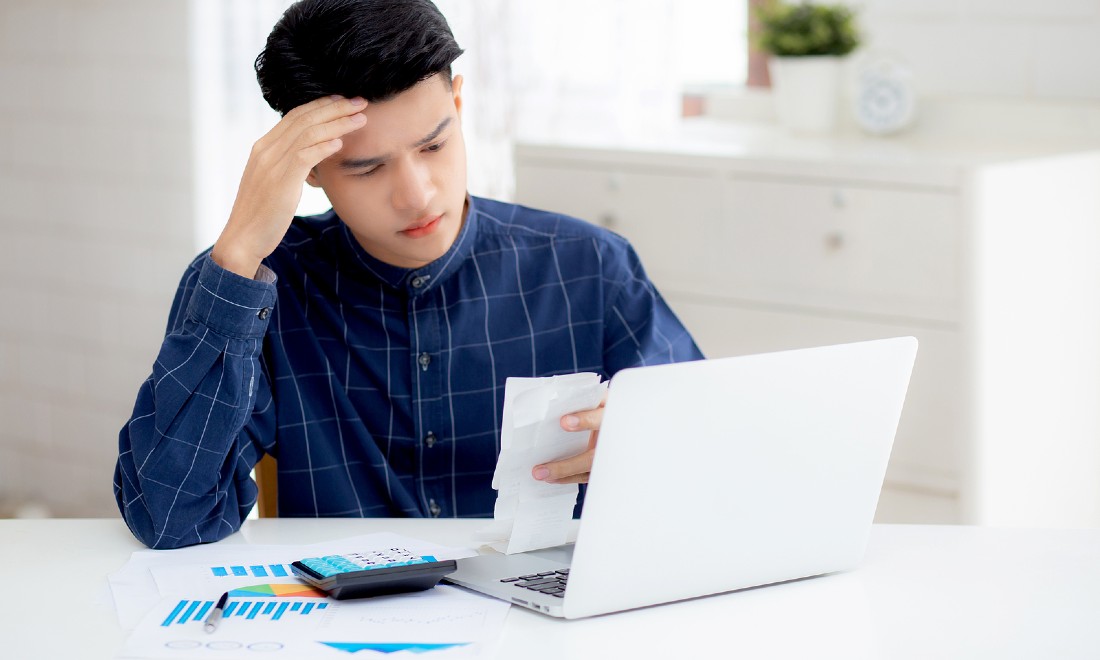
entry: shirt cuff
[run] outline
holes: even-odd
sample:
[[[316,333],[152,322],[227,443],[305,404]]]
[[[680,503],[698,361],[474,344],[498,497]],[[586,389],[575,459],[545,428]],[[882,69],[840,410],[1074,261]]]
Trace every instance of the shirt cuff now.
[[[242,339],[256,339],[264,337],[276,299],[275,274],[269,269],[261,264],[256,279],[248,279],[221,268],[208,254],[202,265],[197,285],[189,303],[188,314],[192,320],[209,328],[216,333],[223,336]]]

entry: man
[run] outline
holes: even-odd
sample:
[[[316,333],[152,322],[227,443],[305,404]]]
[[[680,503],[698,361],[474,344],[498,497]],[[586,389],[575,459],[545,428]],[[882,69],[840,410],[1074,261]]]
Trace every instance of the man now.
[[[505,378],[596,371],[607,377],[628,366],[701,358],[698,348],[651,285],[630,245],[614,234],[571,218],[467,195],[460,76],[452,77],[450,65],[461,53],[442,14],[427,0],[304,0],[287,9],[255,64],[264,97],[284,117],[252,149],[230,217],[214,248],[196,258],[182,279],[154,371],[139,392],[132,419],[121,432],[114,486],[121,513],[136,536],[152,548],[167,548],[217,540],[237,530],[257,498],[250,472],[264,452],[278,458],[280,516],[492,516],[495,494],[490,485],[497,455]],[[564,416],[563,428],[591,434],[589,452],[532,469],[532,478],[561,482],[586,482],[602,410]],[[294,218],[303,180],[324,189],[334,209],[318,217]]]

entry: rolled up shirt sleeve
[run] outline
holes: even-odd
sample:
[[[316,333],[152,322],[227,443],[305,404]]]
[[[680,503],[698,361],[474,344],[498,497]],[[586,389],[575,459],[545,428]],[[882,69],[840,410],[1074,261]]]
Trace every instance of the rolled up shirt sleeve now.
[[[195,260],[182,279],[170,315],[167,332],[152,371],[140,388],[131,419],[121,430],[113,490],[122,515],[135,536],[151,548],[170,548],[218,540],[236,531],[256,501],[257,489],[249,474],[257,461],[272,446],[275,424],[271,393],[262,358],[262,347],[276,299],[274,274],[262,265],[256,279],[243,278],[218,266],[206,253]]]

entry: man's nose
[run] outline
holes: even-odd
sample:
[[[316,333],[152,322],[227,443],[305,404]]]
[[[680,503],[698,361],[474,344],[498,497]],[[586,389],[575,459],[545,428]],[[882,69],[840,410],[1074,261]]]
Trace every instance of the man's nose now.
[[[393,204],[396,209],[421,211],[427,208],[435,192],[427,166],[418,165],[409,165],[400,169],[393,194]]]

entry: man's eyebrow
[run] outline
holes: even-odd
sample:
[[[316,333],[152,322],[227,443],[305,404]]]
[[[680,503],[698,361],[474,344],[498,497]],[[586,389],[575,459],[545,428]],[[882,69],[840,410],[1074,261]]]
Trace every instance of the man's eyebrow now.
[[[412,145],[415,148],[423,146],[435,140],[452,121],[452,117],[447,117],[440,122],[435,129],[426,136]]]
[[[357,159],[350,158],[346,159],[342,159],[339,163],[339,167],[346,170],[363,169],[371,167],[380,164],[387,159],[384,157],[373,157],[375,158]]]
[[[339,162],[339,168],[350,170],[357,169],[365,169],[382,163],[388,159],[389,155],[377,157],[367,158],[350,158],[344,159]],[[412,148],[418,148],[430,143],[437,139],[442,132],[449,126],[453,119],[452,117],[447,117],[440,122],[429,134],[411,145]]]

